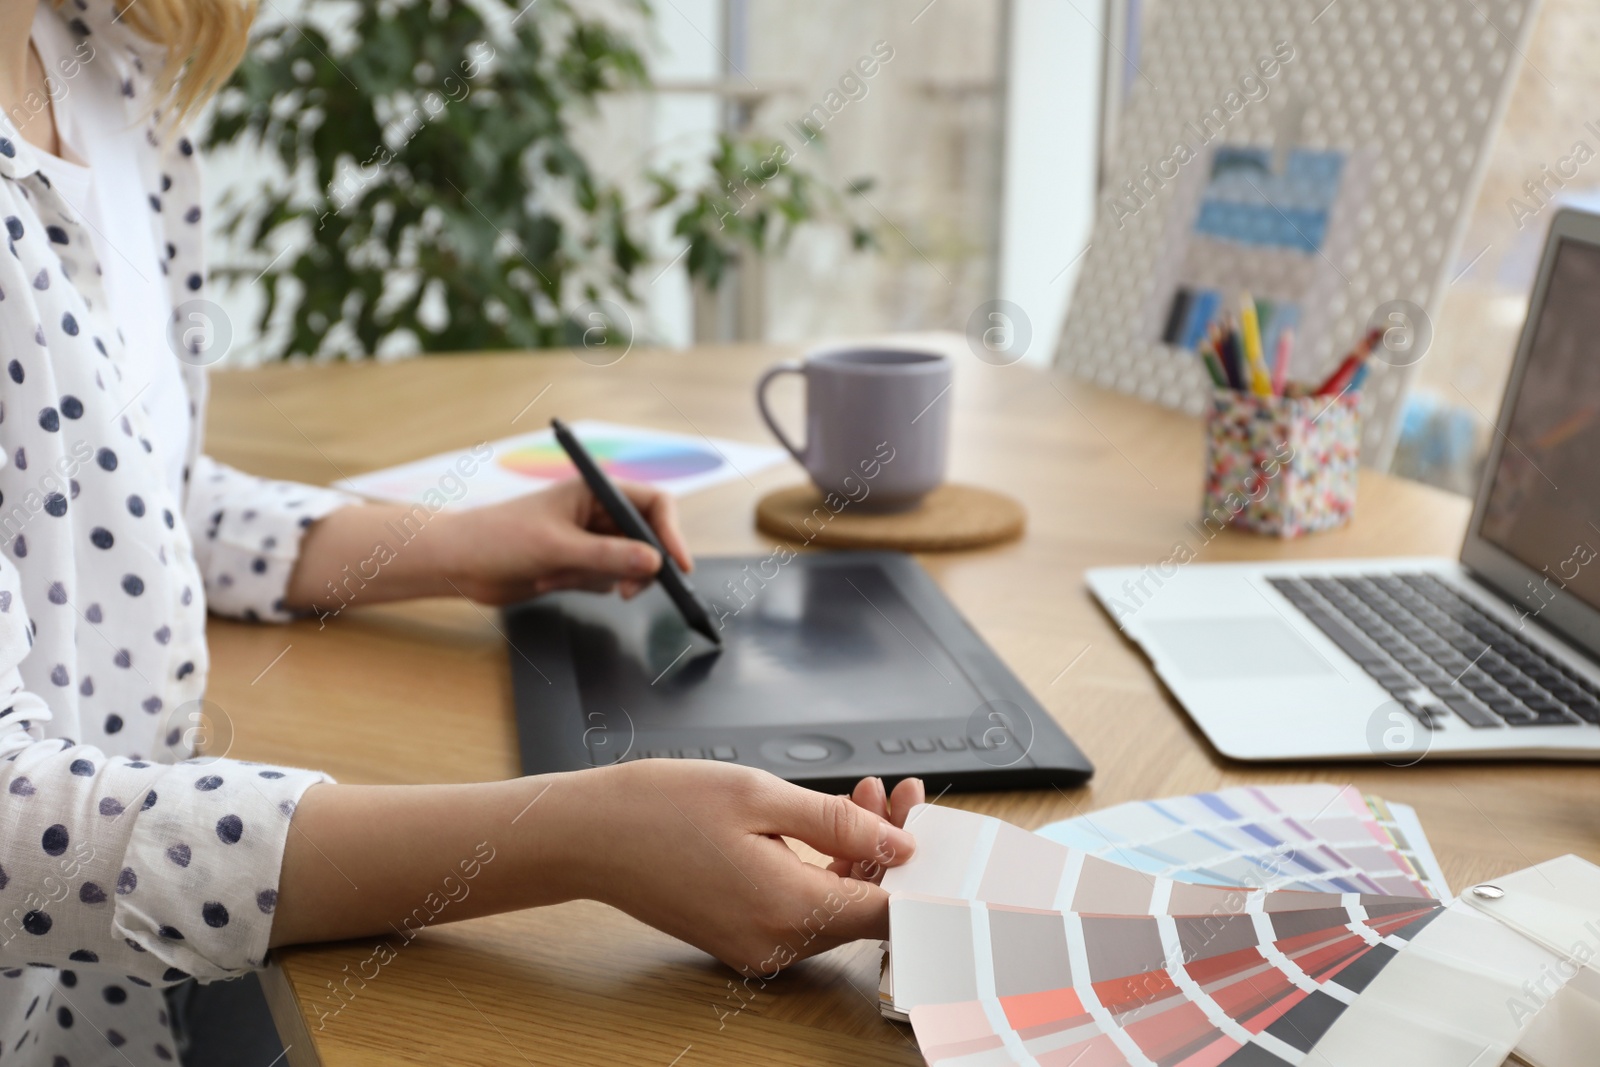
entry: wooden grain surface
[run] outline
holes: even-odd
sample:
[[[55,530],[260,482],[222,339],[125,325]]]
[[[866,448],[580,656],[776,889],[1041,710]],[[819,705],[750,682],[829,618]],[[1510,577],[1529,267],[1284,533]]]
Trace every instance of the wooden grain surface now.
[[[873,549],[918,552],[964,551],[996,545],[1021,537],[1026,527],[1026,512],[1018,500],[986,487],[947,482],[933,490],[914,509],[892,513],[866,513],[852,509],[847,498],[832,493],[832,503],[810,482],[786,486],[764,494],[756,504],[755,523],[760,531],[784,541],[819,548]]]
[[[1600,860],[1600,773],[1593,766],[1522,763],[1465,764],[1433,759],[1403,770],[1373,765],[1245,765],[1214,753],[1087,594],[1080,576],[1086,566],[1150,562],[1169,556],[1198,510],[1202,440],[1196,421],[1035,369],[989,366],[967,358],[957,365],[950,477],[1011,493],[1026,505],[1030,523],[1022,540],[990,549],[922,558],[950,597],[1098,766],[1096,777],[1080,790],[946,796],[942,803],[989,812],[1028,828],[1123,801],[1247,783],[1344,780],[1417,807],[1451,883],[1458,887],[1570,851]],[[908,1031],[883,1021],[876,1010],[877,947],[861,943],[797,966],[763,989],[735,997],[728,972],[683,945],[601,905],[585,902],[427,929],[373,975],[371,941],[280,951],[267,979],[293,1065],[458,1064],[920,1064]],[[221,459],[257,473],[317,483],[544,425],[550,416],[593,418],[758,441],[766,439],[750,398],[754,378],[768,362],[795,354],[779,348],[726,347],[676,353],[634,352],[613,367],[590,367],[567,353],[439,358],[382,365],[282,366],[214,375],[209,449]],[[270,628],[213,620],[211,696],[234,726],[233,757],[321,767],[346,782],[401,783],[490,780],[517,774],[507,659],[493,616],[463,602],[435,601],[348,611],[329,621]],[[1363,473],[1355,522],[1345,529],[1288,543],[1226,533],[1200,550],[1199,560],[1456,553],[1468,514],[1467,500],[1369,472]],[[684,499],[684,523],[697,553],[752,552],[769,546],[751,522],[759,495],[802,476],[787,464]],[[780,393],[780,410],[796,416],[799,394]]]

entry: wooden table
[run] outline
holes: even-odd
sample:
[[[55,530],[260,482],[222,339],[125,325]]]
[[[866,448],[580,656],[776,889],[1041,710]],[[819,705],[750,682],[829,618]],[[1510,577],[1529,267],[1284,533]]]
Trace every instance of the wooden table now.
[[[1077,790],[946,796],[943,803],[989,812],[1028,827],[1124,801],[1247,783],[1343,780],[1417,807],[1452,885],[1461,886],[1570,851],[1600,860],[1600,775],[1593,766],[1427,761],[1405,771],[1372,765],[1248,766],[1214,752],[1083,588],[1085,567],[1165,559],[1198,509],[1202,437],[1194,420],[1036,369],[991,366],[958,358],[951,476],[1007,490],[1026,503],[1031,523],[1023,541],[995,549],[922,559],[944,590],[1099,767],[1091,784]],[[862,943],[798,965],[749,1002],[733,997],[730,973],[694,950],[597,903],[579,903],[427,929],[340,1009],[330,990],[373,954],[371,941],[280,951],[266,981],[292,1065],[445,1064],[919,1064],[909,1032],[880,1019],[876,1002],[879,951]],[[383,365],[277,366],[214,376],[209,449],[221,459],[257,473],[317,483],[542,426],[551,415],[601,418],[677,431],[765,441],[750,395],[757,372],[789,350],[732,346],[677,353],[636,351],[612,367],[591,367],[568,353],[438,358]],[[498,779],[518,773],[506,653],[493,616],[463,602],[438,601],[348,611],[321,629],[315,620],[278,628],[213,621],[211,695],[235,727],[232,756],[324,768],[345,782],[410,783]],[[1464,499],[1371,472],[1362,475],[1357,520],[1347,529],[1291,543],[1225,534],[1201,550],[1200,560],[1455,553],[1469,512]],[[799,478],[790,464],[686,498],[682,510],[694,549],[705,554],[771,549],[751,524],[758,494]],[[799,392],[779,394],[797,414]]]

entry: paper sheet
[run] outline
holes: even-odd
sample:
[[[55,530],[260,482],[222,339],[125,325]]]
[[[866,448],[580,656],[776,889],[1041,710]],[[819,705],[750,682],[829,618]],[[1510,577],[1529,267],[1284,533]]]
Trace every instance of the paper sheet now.
[[[502,502],[546,487],[576,473],[549,428],[344,479],[334,483],[336,487],[374,499],[464,509]],[[705,436],[681,434],[582,419],[570,427],[612,479],[645,483],[679,496],[752,475],[785,459],[787,454],[779,448]]]

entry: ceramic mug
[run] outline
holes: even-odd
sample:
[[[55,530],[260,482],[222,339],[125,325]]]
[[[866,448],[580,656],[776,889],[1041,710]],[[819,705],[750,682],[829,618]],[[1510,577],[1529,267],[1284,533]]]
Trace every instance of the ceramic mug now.
[[[769,368],[755,386],[760,415],[778,440],[808,472],[813,482],[825,494],[839,494],[856,510],[881,512],[911,509],[944,480],[948,448],[952,364],[946,356],[925,350],[878,345],[825,348],[809,353],[803,362],[786,361]],[[766,398],[768,385],[781,374],[800,374],[806,381],[805,442],[797,447],[771,415]]]

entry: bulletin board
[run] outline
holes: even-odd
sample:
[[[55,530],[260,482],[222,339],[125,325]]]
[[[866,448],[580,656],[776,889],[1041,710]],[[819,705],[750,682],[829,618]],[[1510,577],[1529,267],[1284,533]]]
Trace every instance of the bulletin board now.
[[[1366,331],[1377,308],[1402,300],[1435,314],[1536,14],[1538,0],[1192,0],[1177,0],[1152,11],[1101,192],[1095,225],[1057,353],[1056,364],[1097,384],[1198,414],[1212,386],[1192,349],[1210,317],[1246,290],[1273,310],[1267,331],[1295,328],[1294,378],[1313,381],[1328,373]],[[1398,412],[1414,362],[1375,360],[1364,393],[1363,463],[1385,467],[1392,453]]]

